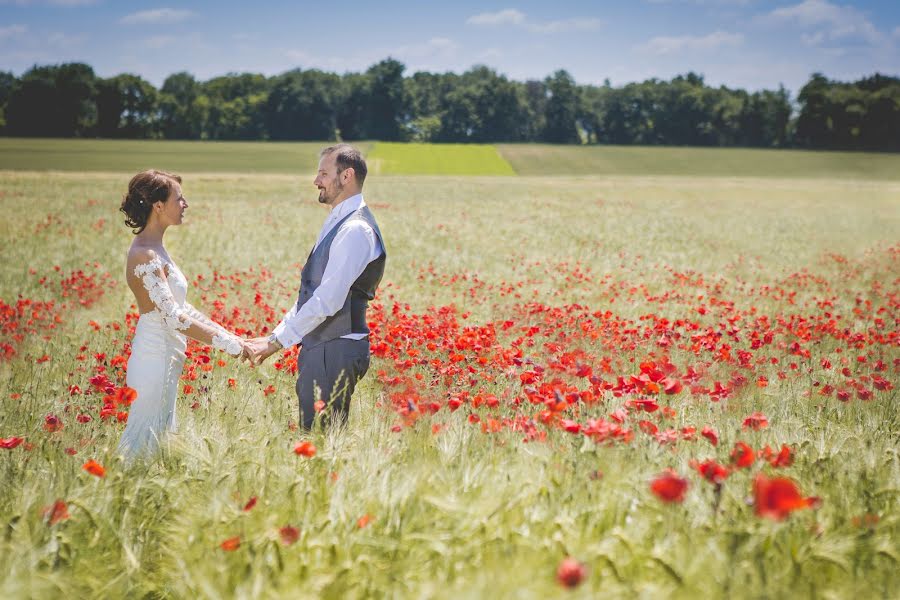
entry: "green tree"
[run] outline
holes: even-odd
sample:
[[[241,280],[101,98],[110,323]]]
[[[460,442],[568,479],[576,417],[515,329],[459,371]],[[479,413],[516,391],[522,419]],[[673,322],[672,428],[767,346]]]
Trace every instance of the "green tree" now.
[[[12,135],[66,137],[89,135],[96,124],[95,77],[92,67],[81,63],[67,63],[56,66],[36,66],[25,73],[15,84],[10,94],[6,112],[8,130]]]
[[[405,129],[404,124],[409,120],[410,100],[404,85],[403,74],[405,66],[398,61],[390,58],[373,65],[366,72],[368,83],[367,101],[364,106],[362,128],[367,138],[387,141],[402,139]]]
[[[576,84],[569,73],[564,70],[559,70],[545,80],[548,97],[544,112],[546,122],[541,136],[544,141],[552,143],[578,143],[580,139],[576,126],[576,122],[580,112],[579,101],[579,95]]]
[[[5,131],[6,121],[5,114],[7,105],[13,89],[18,79],[10,72],[0,71],[0,131]]]
[[[266,124],[271,140],[334,140],[336,136],[337,94],[340,84],[340,78],[336,75],[316,70],[302,71],[297,69],[276,77],[265,106]]]
[[[203,134],[205,139],[264,139],[266,135],[264,113],[264,107],[267,99],[270,83],[262,74],[242,73],[217,77],[201,84],[202,95],[208,99],[208,111]]]
[[[136,75],[122,74],[111,78],[98,80],[96,101],[97,109],[97,134],[103,137],[143,138],[152,136],[156,125],[155,119],[157,108],[158,94],[153,85]]]
[[[159,107],[159,128],[165,138],[174,139],[200,139],[204,128],[204,112],[202,103],[197,103],[201,93],[201,86],[190,73],[180,72],[167,77],[160,90]]]

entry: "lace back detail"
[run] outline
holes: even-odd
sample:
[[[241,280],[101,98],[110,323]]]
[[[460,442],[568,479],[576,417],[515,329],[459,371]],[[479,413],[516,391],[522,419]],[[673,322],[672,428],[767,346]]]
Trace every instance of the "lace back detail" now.
[[[166,326],[175,330],[187,330],[190,326],[190,320],[183,308],[176,300],[168,283],[160,274],[165,274],[165,264],[158,256],[149,261],[135,265],[134,273],[141,281],[156,309],[161,315]]]

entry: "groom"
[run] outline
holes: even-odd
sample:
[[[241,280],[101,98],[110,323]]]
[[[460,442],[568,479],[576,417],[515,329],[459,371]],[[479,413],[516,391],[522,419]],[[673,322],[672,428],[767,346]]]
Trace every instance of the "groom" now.
[[[299,343],[297,394],[299,399],[301,424],[308,430],[313,426],[317,400],[321,400],[341,422],[346,422],[351,396],[357,383],[369,369],[370,353],[366,315],[368,303],[373,298],[385,268],[386,254],[380,230],[361,193],[367,173],[366,162],[356,148],[345,143],[322,149],[315,184],[319,191],[318,201],[331,209],[302,271],[298,300],[268,337],[261,337],[248,341],[252,362],[259,364],[279,349]]]

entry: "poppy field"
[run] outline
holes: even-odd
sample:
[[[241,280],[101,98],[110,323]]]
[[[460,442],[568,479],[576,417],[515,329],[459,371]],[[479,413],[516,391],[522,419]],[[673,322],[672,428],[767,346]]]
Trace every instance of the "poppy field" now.
[[[294,390],[296,349],[285,350],[254,369],[201,344],[190,343],[179,395],[179,430],[155,462],[127,466],[113,453],[135,394],[123,382],[137,313],[123,275],[130,234],[116,209],[131,173],[0,173],[3,255],[0,267],[0,594],[4,597],[600,597],[892,597],[900,587],[900,400],[900,183],[845,179],[738,178],[670,176],[371,177],[364,193],[385,237],[389,257],[384,280],[369,313],[373,361],[355,394],[348,427],[300,432]],[[296,298],[299,271],[325,216],[310,180],[292,175],[185,174],[186,224],[168,231],[165,245],[191,283],[188,301],[246,337],[267,333]]]

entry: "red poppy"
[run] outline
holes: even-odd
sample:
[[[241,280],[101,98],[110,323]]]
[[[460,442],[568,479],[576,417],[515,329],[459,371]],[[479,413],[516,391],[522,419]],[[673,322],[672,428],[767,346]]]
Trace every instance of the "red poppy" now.
[[[311,458],[315,456],[317,450],[315,445],[308,441],[303,441],[296,444],[294,450],[295,454],[309,458]]]
[[[360,529],[364,528],[371,522],[372,518],[370,514],[365,514],[358,519],[357,524],[358,528]]]
[[[299,538],[300,533],[299,529],[291,526],[285,526],[279,529],[279,533],[282,543],[287,546],[294,544]]]
[[[701,430],[701,435],[709,441],[714,447],[718,445],[718,436],[715,430],[707,426]]]
[[[63,500],[59,499],[54,502],[53,506],[45,507],[42,513],[44,518],[47,519],[47,523],[52,526],[59,522],[71,518],[68,512],[66,503]]]
[[[758,516],[779,520],[785,519],[789,514],[795,510],[811,507],[817,507],[821,501],[815,497],[803,498],[796,484],[792,480],[782,477],[769,478],[760,472],[754,481],[753,487],[755,511]]]
[[[105,476],[105,468],[94,460],[90,459],[84,464],[82,468],[89,473],[93,475],[101,478]]]
[[[61,420],[55,415],[50,414],[45,417],[44,429],[49,432],[55,432],[63,429],[63,424]]]
[[[689,485],[687,480],[679,477],[673,470],[668,469],[651,482],[651,491],[660,499],[665,502],[682,502],[686,491]]]
[[[8,438],[0,438],[0,448],[7,449],[11,449],[15,448],[22,443],[24,439],[16,436]]]
[[[254,508],[257,503],[257,497],[253,495],[248,501],[243,508],[243,512],[248,512]]]
[[[586,575],[586,568],[581,562],[571,557],[567,557],[561,561],[557,569],[556,577],[558,582],[562,585],[568,588],[573,588],[579,585],[584,579]]]
[[[755,430],[765,429],[768,425],[767,416],[760,412],[754,412],[743,421],[743,428],[749,428]]]
[[[680,393],[683,389],[683,384],[679,379],[673,378],[666,378],[662,380],[664,392],[668,395],[672,395]]]
[[[229,538],[220,543],[220,547],[222,550],[230,552],[237,550],[240,546],[240,536],[234,536],[236,537]]]
[[[756,455],[753,449],[747,444],[741,441],[736,443],[731,455],[732,462],[739,468],[748,468],[753,465],[756,459]]]
[[[133,403],[137,396],[137,391],[132,388],[125,386],[117,389],[115,395],[115,400],[117,404],[124,406],[129,406]]]
[[[766,457],[766,460],[774,467],[789,467],[793,462],[793,457],[792,450],[788,445],[783,444],[779,453],[775,454],[770,451],[771,455]]]
[[[714,484],[720,485],[729,476],[729,470],[724,466],[718,463],[713,458],[700,463],[696,463],[696,460],[693,465],[702,476],[708,481]]]

